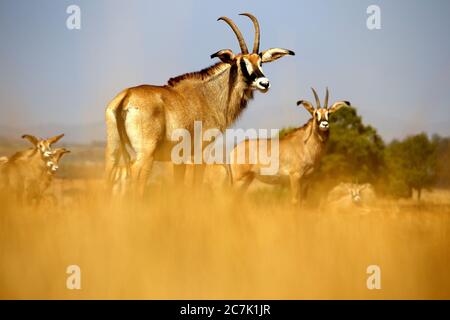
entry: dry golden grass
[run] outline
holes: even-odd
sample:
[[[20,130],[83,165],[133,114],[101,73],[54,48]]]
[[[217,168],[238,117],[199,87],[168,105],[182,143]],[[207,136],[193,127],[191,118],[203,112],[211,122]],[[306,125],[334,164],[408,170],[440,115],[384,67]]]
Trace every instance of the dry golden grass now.
[[[187,187],[183,193],[171,194],[170,184],[151,189],[145,203],[132,203],[106,197],[100,181],[59,181],[57,203],[47,202],[38,208],[25,208],[14,205],[9,197],[3,196],[0,217],[0,299],[36,299],[238,299],[413,299],[450,298],[450,193],[444,191],[425,195],[421,204],[410,201],[399,203],[385,200],[379,203],[378,209],[366,214],[355,212],[340,214],[291,207],[284,194],[266,191],[237,200],[230,196],[219,196],[206,190],[197,193]],[[66,267],[73,264],[80,265],[82,274],[82,290],[76,291],[66,290]],[[381,266],[382,289],[371,291],[366,288],[366,268],[373,264]]]

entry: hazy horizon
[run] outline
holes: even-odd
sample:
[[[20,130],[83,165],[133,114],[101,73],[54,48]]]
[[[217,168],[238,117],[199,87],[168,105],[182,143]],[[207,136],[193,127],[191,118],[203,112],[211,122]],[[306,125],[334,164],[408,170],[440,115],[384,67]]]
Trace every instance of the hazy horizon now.
[[[237,22],[251,47],[253,38],[253,27],[248,19],[237,15],[241,12],[252,12],[259,18],[262,30],[262,49],[277,46],[294,50],[297,55],[263,66],[273,88],[265,95],[258,93],[234,127],[253,128],[277,128],[302,125],[308,118],[308,113],[295,105],[298,99],[313,100],[309,87],[314,87],[323,95],[326,85],[330,88],[332,100],[350,100],[367,123],[375,127],[386,141],[421,132],[450,136],[450,122],[447,103],[450,99],[450,44],[448,40],[450,2],[444,0],[424,1],[368,1],[364,0],[286,1],[279,3],[260,1],[257,6],[250,1],[230,2],[227,8],[205,1],[175,1],[171,3],[148,1],[46,1],[32,2],[20,0],[0,2],[0,37],[3,43],[0,49],[0,80],[0,125],[21,128],[49,126],[62,129],[102,124],[105,105],[122,89],[144,83],[162,85],[172,76],[201,69],[215,63],[208,55],[225,48],[238,49],[237,41],[227,25],[215,20],[224,14]],[[67,30],[66,25],[66,9],[71,3],[81,7],[81,30]],[[367,6],[377,4],[381,9],[381,30],[369,31],[366,26]]]

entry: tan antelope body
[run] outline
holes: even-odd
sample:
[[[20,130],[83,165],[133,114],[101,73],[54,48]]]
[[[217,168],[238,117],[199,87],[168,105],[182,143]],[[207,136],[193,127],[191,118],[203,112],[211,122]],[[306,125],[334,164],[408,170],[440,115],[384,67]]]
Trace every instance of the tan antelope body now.
[[[29,202],[35,199],[41,189],[43,184],[45,185],[48,178],[50,168],[49,163],[54,155],[54,151],[51,149],[51,145],[57,142],[63,135],[56,136],[47,140],[37,138],[30,135],[24,135],[23,138],[31,142],[34,147],[27,150],[18,152],[9,158],[0,166],[1,174],[1,187],[5,192],[10,193],[16,197],[19,202]]]
[[[137,184],[138,192],[142,194],[151,171],[153,160],[169,161],[173,144],[172,135],[175,129],[186,129],[193,137],[194,121],[202,121],[202,130],[217,129],[222,132],[234,122],[246,107],[248,101],[252,99],[254,90],[265,92],[271,87],[269,81],[263,74],[262,63],[271,62],[287,55],[294,55],[293,51],[277,48],[269,49],[260,53],[259,48],[260,31],[256,18],[249,14],[243,14],[252,19],[255,27],[255,42],[253,52],[249,53],[241,33],[232,20],[225,17],[219,19],[228,23],[238,38],[242,53],[235,55],[230,49],[224,49],[210,56],[219,58],[221,62],[199,72],[189,73],[169,80],[168,84],[164,86],[144,85],[124,90],[109,104],[106,110],[107,138],[106,161],[106,176],[112,184],[122,156],[129,168],[131,180]],[[175,170],[176,178],[181,179],[184,175],[185,165],[178,165]],[[136,153],[132,162],[127,147]],[[200,169],[198,180],[202,176]]]
[[[303,105],[313,117],[302,127],[297,129],[279,140],[278,169],[277,174],[271,175],[261,175],[261,169],[268,166],[259,162],[257,156],[253,155],[253,159],[257,159],[254,164],[249,163],[248,159],[252,158],[251,152],[257,152],[258,147],[251,147],[251,144],[256,142],[251,140],[246,140],[237,145],[233,150],[231,155],[232,163],[230,166],[233,184],[240,185],[241,191],[245,191],[254,179],[267,183],[274,184],[290,184],[292,195],[292,202],[295,204],[304,197],[307,189],[308,179],[317,167],[324,153],[329,134],[329,124],[328,119],[329,115],[344,106],[348,106],[351,104],[346,101],[334,103],[330,108],[327,107],[328,101],[328,89],[325,101],[325,105],[322,109],[318,96],[313,88],[314,94],[316,98],[317,108],[314,108],[310,102],[304,101],[299,101],[296,105]],[[245,152],[246,160],[245,164],[239,164],[236,157],[240,153]],[[261,138],[255,143],[257,144],[261,143]],[[270,146],[270,140],[265,143]],[[269,146],[267,150],[272,150]]]

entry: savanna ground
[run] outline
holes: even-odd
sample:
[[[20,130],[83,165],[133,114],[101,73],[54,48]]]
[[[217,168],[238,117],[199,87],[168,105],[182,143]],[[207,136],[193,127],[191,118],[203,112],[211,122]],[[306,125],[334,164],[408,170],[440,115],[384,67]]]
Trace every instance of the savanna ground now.
[[[74,179],[68,171],[62,173],[53,188],[57,201],[45,201],[38,207],[17,207],[9,195],[2,195],[0,221],[0,298],[9,299],[287,299],[450,299],[450,191],[440,190],[425,193],[422,201],[380,199],[376,208],[363,214],[357,211],[334,213],[326,209],[319,211],[311,204],[302,209],[291,207],[286,191],[262,189],[236,201],[228,190],[219,194],[208,187],[198,192],[188,187],[174,193],[171,183],[165,180],[151,188],[145,202],[133,203],[124,199],[112,199],[104,193],[100,167],[86,166],[83,178]],[[68,290],[66,269],[70,264],[81,267],[81,290]],[[367,290],[368,265],[378,265],[381,269],[381,290]]]

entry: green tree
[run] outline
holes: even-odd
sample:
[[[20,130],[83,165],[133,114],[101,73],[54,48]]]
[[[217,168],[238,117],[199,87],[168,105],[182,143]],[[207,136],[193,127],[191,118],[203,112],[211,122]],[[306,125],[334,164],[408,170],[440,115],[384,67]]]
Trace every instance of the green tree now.
[[[435,141],[431,141],[425,133],[416,135],[407,137],[402,141],[394,140],[388,147],[386,151],[387,175],[389,191],[396,196],[404,196],[411,197],[414,189],[416,190],[419,201],[423,190],[432,186],[436,178],[437,150],[437,145]]]
[[[448,188],[450,185],[450,137],[443,138],[437,135],[433,136],[433,137],[433,142],[436,146],[437,150],[436,149],[437,154],[436,159],[437,157],[436,166],[436,182],[439,186]]]
[[[331,116],[330,121],[330,137],[327,146],[326,154],[322,160],[318,174],[324,178],[338,182],[345,180],[356,181],[360,183],[367,182],[375,183],[382,171],[384,163],[384,142],[377,132],[372,126],[364,124],[361,118],[354,107],[344,108]]]

